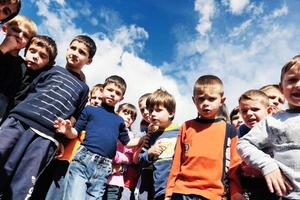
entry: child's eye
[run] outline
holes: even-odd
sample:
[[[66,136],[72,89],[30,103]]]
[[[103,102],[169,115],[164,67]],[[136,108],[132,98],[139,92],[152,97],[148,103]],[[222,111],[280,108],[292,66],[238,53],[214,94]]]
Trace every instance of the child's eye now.
[[[217,99],[212,97],[208,99],[211,103],[212,102],[216,100]]]
[[[86,55],[86,52],[82,50],[79,50],[79,53],[82,55]]]
[[[259,111],[261,109],[257,108],[252,108],[251,110],[255,112]]]

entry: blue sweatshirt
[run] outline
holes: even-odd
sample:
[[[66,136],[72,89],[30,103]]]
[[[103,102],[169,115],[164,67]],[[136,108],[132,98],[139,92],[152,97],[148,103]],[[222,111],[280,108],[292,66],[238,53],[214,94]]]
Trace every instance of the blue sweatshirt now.
[[[26,98],[10,111],[9,117],[13,117],[33,128],[53,138],[55,137],[54,122],[58,117],[65,119],[69,119],[71,116],[78,117],[87,102],[87,97],[89,90],[88,86],[80,80],[79,74],[58,66],[54,66],[48,70],[43,72],[28,86]]]
[[[85,129],[86,133],[85,139],[82,144],[90,151],[94,153],[111,159],[115,156],[117,143],[118,140],[125,145],[129,142],[128,130],[125,125],[124,120],[114,112],[114,108],[104,104],[100,107],[86,106],[81,115],[79,119],[75,125],[75,129],[79,132]]]
[[[159,131],[152,134],[150,138],[150,148],[157,143],[159,143],[165,147],[165,149],[162,153],[157,159],[153,160],[150,159],[147,151],[144,152],[139,155],[140,163],[141,163],[143,167],[149,166],[149,165],[153,164],[153,178],[154,194],[154,198],[156,198],[160,196],[165,194],[165,190],[169,174],[172,164],[175,147],[179,130],[178,126],[174,125],[172,125],[168,127],[163,131]]]

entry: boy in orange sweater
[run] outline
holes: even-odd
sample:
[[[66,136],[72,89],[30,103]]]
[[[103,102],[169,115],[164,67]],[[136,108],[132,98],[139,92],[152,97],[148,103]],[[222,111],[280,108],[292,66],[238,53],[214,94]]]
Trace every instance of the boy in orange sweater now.
[[[199,77],[194,86],[193,99],[195,105],[198,111],[198,118],[187,121],[181,126],[176,145],[174,158],[167,185],[165,199],[180,200],[187,199],[185,200],[194,199],[201,200],[212,199],[216,200],[227,199],[231,196],[231,200],[243,199],[238,177],[236,171],[240,163],[239,155],[237,154],[236,147],[238,139],[236,132],[233,126],[228,124],[216,116],[219,110],[225,101],[224,92],[222,81],[218,77],[211,75],[206,75]]]

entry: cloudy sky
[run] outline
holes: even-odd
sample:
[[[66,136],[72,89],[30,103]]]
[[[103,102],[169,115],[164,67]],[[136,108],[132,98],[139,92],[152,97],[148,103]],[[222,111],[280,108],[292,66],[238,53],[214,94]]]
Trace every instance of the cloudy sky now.
[[[225,87],[226,102],[230,110],[237,105],[237,100],[240,94],[249,89],[259,88],[265,84],[278,83],[281,66],[290,58],[300,52],[300,31],[299,26],[300,12],[300,1],[292,0],[256,0],[142,0],[82,0],[78,1],[64,0],[24,0],[21,14],[31,17],[38,25],[39,33],[49,35],[56,40],[59,50],[57,64],[64,66],[66,49],[71,39],[78,34],[89,34],[96,42],[98,49],[92,64],[85,67],[88,85],[91,86],[97,83],[102,83],[106,77],[115,74],[123,76],[129,85],[124,102],[130,102],[136,105],[138,97],[147,92],[151,92],[161,87],[167,90],[176,97],[177,104],[177,112],[175,121],[179,123],[185,120],[195,117],[197,112],[191,98],[194,81],[200,76],[206,74],[213,74],[218,76],[223,80]]]

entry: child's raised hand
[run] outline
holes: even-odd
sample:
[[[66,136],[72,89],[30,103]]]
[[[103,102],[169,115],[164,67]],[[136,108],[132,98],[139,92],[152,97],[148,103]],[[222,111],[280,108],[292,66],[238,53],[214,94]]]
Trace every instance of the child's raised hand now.
[[[264,176],[270,192],[273,193],[275,192],[277,196],[283,196],[288,194],[290,190],[294,189],[293,188],[290,183],[286,178],[287,177],[283,176],[280,170],[281,169],[277,169]]]
[[[69,120],[65,120],[61,118],[57,118],[54,122],[54,127],[56,130],[56,132],[64,134],[67,134],[65,133],[71,131],[72,125],[71,121]]]
[[[157,158],[158,156],[162,154],[162,153],[165,149],[165,146],[162,145],[158,143],[154,145],[148,150],[148,154],[150,158],[151,157],[153,159]]]

